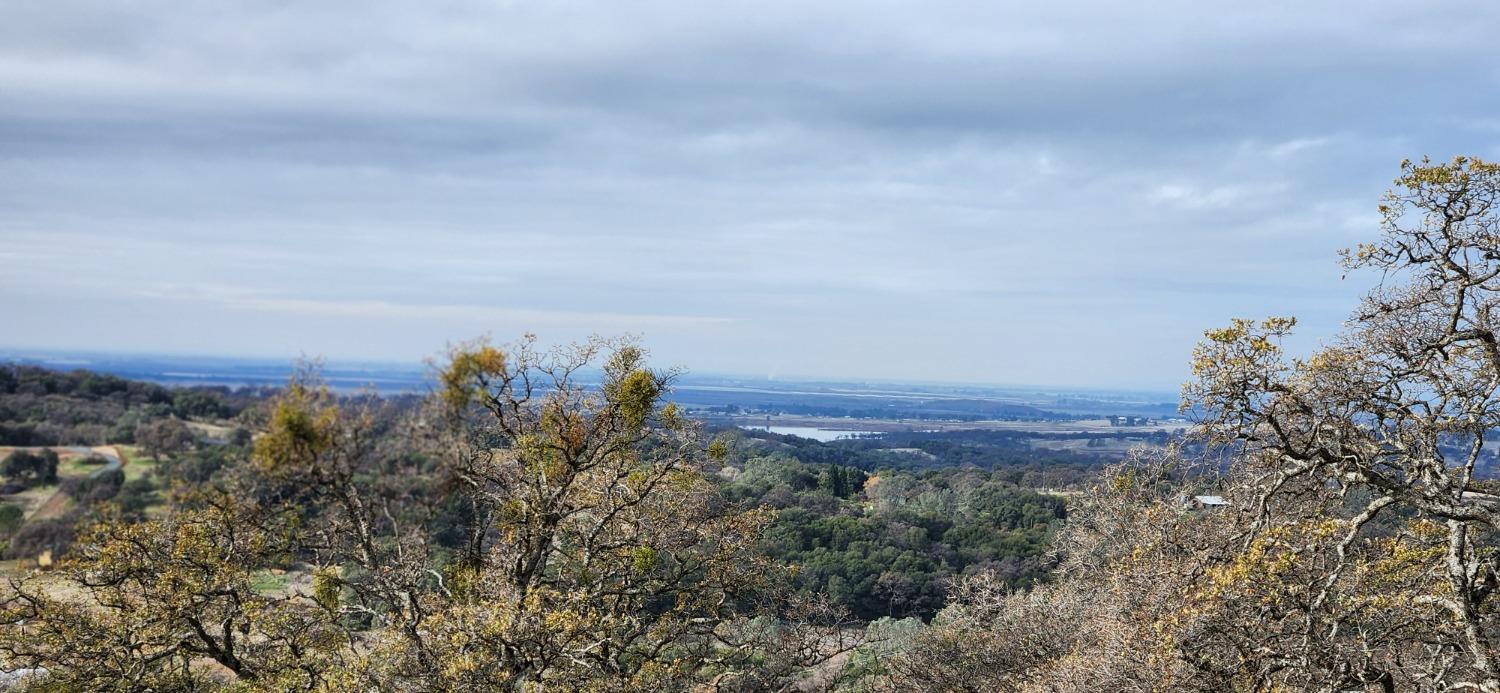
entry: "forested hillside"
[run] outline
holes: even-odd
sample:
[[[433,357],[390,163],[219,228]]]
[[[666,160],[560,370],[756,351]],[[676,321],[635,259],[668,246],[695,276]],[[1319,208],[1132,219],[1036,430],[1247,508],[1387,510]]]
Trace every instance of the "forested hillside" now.
[[[0,445],[22,446],[99,445],[110,443],[133,443],[137,427],[154,420],[173,417],[179,418],[230,419],[264,393],[231,390],[227,388],[171,388],[83,370],[64,372],[26,365],[0,364]]]
[[[1066,515],[1063,497],[1043,495],[1017,487],[1002,471],[953,468],[916,473],[884,468],[870,473],[837,464],[809,465],[783,456],[759,456],[719,471],[730,480],[721,489],[727,499],[743,504],[777,509],[776,518],[763,537],[763,550],[772,560],[798,568],[794,583],[805,593],[822,596],[864,621],[882,617],[931,616],[941,607],[948,584],[959,576],[988,570],[1012,586],[1024,587],[1043,577],[1049,564],[1044,556],[1049,536]]]

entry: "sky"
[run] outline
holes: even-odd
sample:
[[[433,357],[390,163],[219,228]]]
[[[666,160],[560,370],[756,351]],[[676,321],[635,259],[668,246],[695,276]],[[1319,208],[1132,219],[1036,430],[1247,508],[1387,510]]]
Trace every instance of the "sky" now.
[[[760,376],[1176,388],[1201,331],[1240,316],[1296,315],[1295,351],[1330,340],[1373,278],[1340,275],[1337,250],[1378,236],[1376,205],[1405,157],[1500,156],[1500,6],[1486,2],[1149,2],[683,2],[103,1],[8,2],[0,20],[0,347],[412,361],[481,334],[503,343],[529,331],[553,343],[595,335],[638,334],[659,365]]]

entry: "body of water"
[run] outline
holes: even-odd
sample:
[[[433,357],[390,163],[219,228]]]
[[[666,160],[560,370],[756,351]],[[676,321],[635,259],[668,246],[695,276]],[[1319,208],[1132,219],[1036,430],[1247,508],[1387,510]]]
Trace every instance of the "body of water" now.
[[[839,430],[810,427],[790,426],[739,426],[748,430],[761,430],[783,435],[792,435],[824,442],[870,435],[879,435],[879,432],[850,430]]]

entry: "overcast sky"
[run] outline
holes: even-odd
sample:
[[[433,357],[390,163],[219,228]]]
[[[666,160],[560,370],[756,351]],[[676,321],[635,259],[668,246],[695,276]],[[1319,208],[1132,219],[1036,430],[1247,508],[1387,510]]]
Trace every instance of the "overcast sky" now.
[[[1375,204],[1405,157],[1500,156],[1500,16],[1491,2],[1232,3],[980,2],[237,2],[16,0],[0,12],[0,347],[416,360],[452,341],[489,333],[500,342],[531,330],[547,341],[626,332],[641,334],[659,362],[706,373],[1176,388],[1200,332],[1236,316],[1298,315],[1303,349],[1333,334],[1370,278],[1340,279],[1336,250],[1376,234]]]

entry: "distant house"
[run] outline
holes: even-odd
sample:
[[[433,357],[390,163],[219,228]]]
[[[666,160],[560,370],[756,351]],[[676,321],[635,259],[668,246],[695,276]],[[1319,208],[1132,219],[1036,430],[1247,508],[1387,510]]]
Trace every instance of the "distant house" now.
[[[1131,416],[1117,415],[1107,417],[1110,425],[1114,427],[1135,426],[1146,426],[1150,424],[1150,418],[1142,416]]]
[[[1185,501],[1183,509],[1196,510],[1213,509],[1222,507],[1226,507],[1231,504],[1221,496],[1213,495],[1196,495]]]

